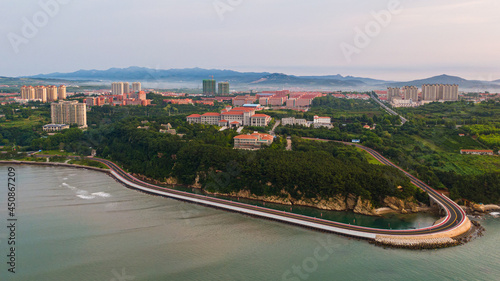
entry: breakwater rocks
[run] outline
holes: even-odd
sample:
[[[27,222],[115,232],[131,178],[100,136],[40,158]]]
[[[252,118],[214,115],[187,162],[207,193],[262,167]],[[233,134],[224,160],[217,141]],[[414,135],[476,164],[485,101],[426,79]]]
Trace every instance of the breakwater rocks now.
[[[470,221],[470,228],[466,231],[455,237],[448,237],[444,234],[436,237],[428,236],[430,237],[419,238],[418,236],[412,237],[383,236],[378,236],[369,243],[386,248],[395,248],[415,250],[437,249],[451,247],[461,245],[469,242],[479,237],[483,236],[484,228],[476,221]]]
[[[471,220],[471,222],[472,226],[468,232],[464,234],[454,238],[462,244],[467,243],[475,239],[484,235],[485,229],[478,221]]]
[[[378,246],[396,248],[412,249],[416,250],[423,249],[433,249],[450,247],[460,245],[460,242],[452,238],[444,237],[440,238],[418,239],[391,238],[389,237],[377,237],[374,241],[369,242]]]

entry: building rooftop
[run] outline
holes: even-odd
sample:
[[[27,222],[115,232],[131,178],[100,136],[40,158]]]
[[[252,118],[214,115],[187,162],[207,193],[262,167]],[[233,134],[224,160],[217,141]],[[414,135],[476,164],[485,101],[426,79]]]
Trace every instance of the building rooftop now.
[[[249,135],[239,135],[233,138],[236,139],[255,139],[259,138],[257,136]]]
[[[216,113],[208,112],[210,113],[206,113],[201,116],[219,116],[222,114],[218,113]]]
[[[241,115],[245,114],[242,112],[238,112],[230,111],[228,112],[223,112],[222,115]]]
[[[197,118],[202,116],[198,114],[193,114],[186,117],[189,118]]]
[[[266,118],[271,116],[264,114],[256,114],[251,117],[265,117]]]

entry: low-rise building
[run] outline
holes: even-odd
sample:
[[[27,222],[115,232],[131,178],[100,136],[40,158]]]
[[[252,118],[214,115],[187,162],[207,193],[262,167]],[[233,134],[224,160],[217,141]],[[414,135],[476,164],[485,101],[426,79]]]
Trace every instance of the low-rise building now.
[[[201,123],[206,124],[214,125],[218,125],[222,114],[218,113],[209,112],[202,115],[201,116]]]
[[[271,116],[264,114],[256,114],[252,116],[251,115],[250,121],[251,119],[251,126],[265,127],[269,124],[271,120]]]
[[[201,115],[199,114],[194,114],[187,116],[187,122],[190,124],[197,123],[201,123]]]
[[[494,155],[494,154],[493,150],[464,150],[463,148],[460,152],[461,154],[478,155]]]
[[[295,117],[292,117],[288,118],[282,118],[281,123],[283,126],[290,125],[295,125],[304,126],[308,127],[308,124],[306,119],[296,119]]]
[[[254,132],[253,134],[241,135],[234,137],[234,148],[237,149],[247,149],[254,150],[259,149],[264,145],[270,145],[272,144],[274,139],[271,135]]]
[[[69,129],[70,127],[69,125],[63,124],[48,124],[43,126],[43,131],[48,132],[61,131],[65,129]]]
[[[324,117],[314,116],[314,123],[316,124],[320,123],[321,124],[330,124],[331,122],[331,117]]]

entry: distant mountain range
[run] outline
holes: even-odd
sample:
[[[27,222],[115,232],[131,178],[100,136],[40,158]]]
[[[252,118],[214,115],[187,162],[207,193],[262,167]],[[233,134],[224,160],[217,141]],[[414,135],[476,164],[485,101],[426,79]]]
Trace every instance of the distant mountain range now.
[[[188,87],[194,85],[201,85],[202,79],[208,79],[213,76],[218,81],[229,81],[233,88],[263,89],[268,88],[294,88],[324,90],[366,90],[383,89],[389,87],[415,86],[420,87],[424,84],[435,84],[439,83],[452,84],[458,84],[461,89],[468,90],[491,90],[500,89],[500,80],[490,81],[467,80],[459,77],[444,75],[437,76],[425,79],[403,82],[388,81],[359,77],[336,75],[314,76],[298,76],[279,73],[259,72],[240,72],[228,70],[194,68],[161,70],[141,67],[131,67],[127,68],[111,68],[107,70],[81,70],[69,73],[60,73],[42,74],[26,77],[41,79],[63,79],[75,81],[92,81],[96,82],[123,81],[136,81],[165,84],[174,83],[178,85],[184,83]]]

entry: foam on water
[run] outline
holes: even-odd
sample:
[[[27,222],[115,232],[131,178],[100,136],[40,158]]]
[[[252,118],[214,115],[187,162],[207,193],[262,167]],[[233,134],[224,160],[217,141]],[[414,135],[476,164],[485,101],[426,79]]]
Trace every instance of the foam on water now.
[[[111,197],[112,196],[108,193],[102,192],[97,192],[95,193],[90,194],[96,196],[97,196],[105,198]]]
[[[66,183],[62,183],[62,186],[66,187],[72,190],[77,190],[77,188]]]
[[[76,196],[80,198],[82,199],[89,200],[96,198],[94,197],[96,196],[90,195],[86,195],[80,194]]]
[[[89,194],[89,191],[85,190],[79,189],[76,187],[75,187],[63,182],[61,185],[62,186],[66,187],[76,192],[76,196],[82,199],[89,200],[97,198],[95,197],[108,198],[112,196],[108,193],[104,192],[97,192]]]

